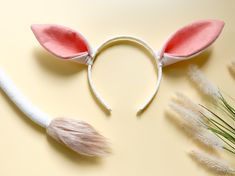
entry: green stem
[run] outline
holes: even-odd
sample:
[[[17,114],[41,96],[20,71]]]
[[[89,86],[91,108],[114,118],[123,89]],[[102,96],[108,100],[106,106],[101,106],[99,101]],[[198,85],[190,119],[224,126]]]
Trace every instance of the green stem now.
[[[200,106],[207,110],[208,111],[212,114],[222,122],[233,130],[235,131],[235,129],[225,121],[220,117],[216,114],[206,107],[200,104]]]
[[[215,120],[207,117],[207,116],[200,112],[204,117],[204,118],[208,119],[206,120],[208,121],[214,125],[215,127],[216,125],[216,124],[222,127],[230,132],[235,135],[235,132],[221,124]],[[204,126],[209,127],[210,127],[208,124],[204,123],[203,124]]]
[[[217,107],[229,117],[233,120],[235,120],[235,117],[231,115],[231,113],[227,111],[227,109],[225,105],[224,104],[220,104],[222,105],[222,107],[217,105],[215,106]]]
[[[215,123],[220,126],[222,127],[234,135],[235,135],[235,132],[221,124],[215,120],[213,119],[209,119],[212,121],[210,122],[214,124]]]
[[[235,147],[234,147],[225,140],[219,135],[216,133],[215,134],[212,130],[213,133],[225,143],[234,150],[235,150]],[[223,147],[224,149],[224,146]]]
[[[235,154],[235,152],[231,150],[226,147],[224,147],[222,148],[232,153],[233,154]]]
[[[231,113],[234,115],[235,115],[235,109],[231,106],[229,104],[222,95],[221,93],[220,95],[220,99],[222,102],[226,107],[229,111]]]
[[[233,137],[229,134],[220,128],[216,125],[215,126],[220,130],[214,129],[216,128],[209,127],[209,129],[222,136],[228,140],[232,143],[235,144],[235,140],[234,137]]]

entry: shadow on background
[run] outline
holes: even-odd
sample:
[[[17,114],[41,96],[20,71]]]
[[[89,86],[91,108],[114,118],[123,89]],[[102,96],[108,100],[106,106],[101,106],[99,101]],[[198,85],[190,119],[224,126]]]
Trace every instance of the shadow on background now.
[[[194,64],[198,66],[198,67],[202,67],[209,59],[211,55],[211,48],[208,49],[202,53],[190,59],[178,62],[174,64],[167,66],[163,68],[163,72],[166,77],[176,78],[181,77],[186,75],[187,71],[189,65]]]
[[[59,59],[51,54],[43,50],[37,49],[35,49],[34,54],[37,61],[43,70],[44,70],[56,76],[63,76],[65,77],[74,75],[87,70],[87,65],[65,60]],[[92,97],[97,104],[104,113],[108,116],[110,115],[110,112],[104,108],[96,98],[91,90],[90,85],[89,88],[90,92],[92,95]]]
[[[230,74],[233,78],[234,80],[235,78],[235,71],[229,64],[228,66],[228,70]]]
[[[198,92],[198,94],[201,98],[202,99],[206,101],[207,103],[211,101],[211,99],[209,96],[205,96],[202,92],[197,86],[194,82],[192,82],[188,75],[188,69],[190,65],[196,65],[200,68],[201,67],[207,63],[211,56],[212,48],[209,48],[204,52],[195,57],[192,58],[184,61],[181,61],[172,65],[168,66],[165,68],[163,68],[163,72],[166,79],[170,79],[178,84],[177,79],[183,77],[187,77],[187,78],[189,81],[190,86]]]
[[[33,53],[36,59],[36,60],[43,69],[51,74],[58,76],[68,76],[73,75],[79,72],[83,71],[87,69],[87,65],[83,64],[81,64],[70,61],[63,60],[56,57],[49,53],[39,49],[35,49]]]
[[[82,166],[97,166],[101,164],[102,163],[102,159],[98,157],[92,157],[81,155],[66,147],[65,145],[61,144],[47,135],[47,140],[50,145],[58,152],[58,155],[62,155],[66,157],[69,160],[73,162],[77,163]]]

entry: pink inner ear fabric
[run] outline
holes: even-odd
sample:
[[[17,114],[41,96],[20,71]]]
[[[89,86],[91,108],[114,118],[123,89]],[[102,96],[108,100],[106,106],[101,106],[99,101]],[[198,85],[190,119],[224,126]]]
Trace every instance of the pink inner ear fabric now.
[[[77,32],[73,30],[63,26],[46,24],[35,24],[37,25],[32,25],[31,28],[34,34],[41,45],[50,52],[58,57],[67,59],[86,54],[89,52],[89,46],[85,39]]]
[[[224,24],[224,22],[219,20],[200,20],[202,21],[197,21],[179,30],[171,36],[169,40],[166,42],[165,47],[165,53],[171,56],[180,57],[189,57],[205,49],[215,41],[221,32],[223,28]]]

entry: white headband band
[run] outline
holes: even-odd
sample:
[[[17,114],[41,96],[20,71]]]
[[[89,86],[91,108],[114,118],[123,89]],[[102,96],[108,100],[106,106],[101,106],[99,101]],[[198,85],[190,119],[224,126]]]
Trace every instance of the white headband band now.
[[[148,98],[144,104],[138,109],[138,113],[139,113],[147,107],[156,94],[159,88],[161,79],[162,77],[162,64],[160,63],[156,53],[155,52],[146,42],[138,38],[131,36],[116,36],[118,37],[114,37],[107,40],[100,45],[93,54],[92,57],[92,63],[91,61],[88,65],[88,79],[91,89],[95,96],[98,100],[107,110],[111,111],[111,108],[100,95],[97,91],[95,87],[91,77],[92,67],[97,57],[104,49],[110,45],[119,41],[126,41],[135,43],[144,48],[154,59],[155,63],[157,67],[157,75],[158,79],[153,92],[152,93]]]

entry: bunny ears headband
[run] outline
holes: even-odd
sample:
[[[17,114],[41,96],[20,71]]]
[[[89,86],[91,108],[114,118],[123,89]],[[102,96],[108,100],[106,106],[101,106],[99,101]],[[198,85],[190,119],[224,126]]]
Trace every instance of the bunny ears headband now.
[[[224,22],[219,20],[199,20],[201,21],[196,21],[178,30],[169,37],[163,45],[159,51],[157,51],[151,48],[150,45],[143,40],[132,36],[120,36],[111,38],[107,40],[103,43],[95,50],[92,49],[88,42],[83,35],[69,28],[63,26],[50,24],[42,24],[32,25],[32,30],[34,34],[39,42],[45,49],[59,58],[66,61],[73,61],[82,64],[88,65],[88,80],[92,91],[101,104],[108,110],[111,111],[110,107],[100,95],[96,90],[91,77],[92,67],[96,58],[104,49],[118,41],[127,41],[135,43],[146,49],[153,57],[157,67],[158,79],[154,90],[143,105],[139,108],[138,112],[140,112],[146,108],[152,100],[156,94],[159,88],[162,76],[162,67],[184,60],[188,59],[202,52],[210,46],[217,38],[221,32],[224,26]]]

